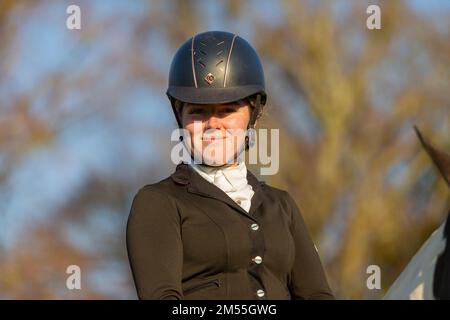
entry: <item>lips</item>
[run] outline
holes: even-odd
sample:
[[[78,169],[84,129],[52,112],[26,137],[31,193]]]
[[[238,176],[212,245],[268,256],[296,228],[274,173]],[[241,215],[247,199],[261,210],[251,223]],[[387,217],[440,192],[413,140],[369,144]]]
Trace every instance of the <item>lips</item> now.
[[[208,142],[212,142],[225,139],[229,137],[225,136],[225,137],[222,136],[213,136],[209,137],[203,137],[202,140]]]

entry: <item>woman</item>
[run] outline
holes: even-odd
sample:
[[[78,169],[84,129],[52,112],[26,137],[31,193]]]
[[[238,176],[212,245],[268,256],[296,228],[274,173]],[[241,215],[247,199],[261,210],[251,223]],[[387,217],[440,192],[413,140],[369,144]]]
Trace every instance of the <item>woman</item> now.
[[[243,150],[249,148],[254,140],[241,133],[253,128],[266,101],[263,70],[256,52],[244,39],[230,33],[216,31],[197,34],[179,48],[172,62],[167,93],[180,129],[184,129],[183,141],[195,162],[178,164],[174,173],[163,181],[142,187],[134,198],[127,226],[127,246],[130,263],[139,299],[328,299],[333,298],[319,258],[301,215],[294,201],[288,193],[259,181],[246,167],[240,156]]]

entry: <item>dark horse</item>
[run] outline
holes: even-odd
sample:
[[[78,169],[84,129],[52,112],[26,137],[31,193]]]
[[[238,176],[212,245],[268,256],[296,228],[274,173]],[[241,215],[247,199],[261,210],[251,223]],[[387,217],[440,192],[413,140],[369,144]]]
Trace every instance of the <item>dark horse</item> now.
[[[411,261],[391,287],[386,295],[383,299],[433,299],[440,300],[445,299],[450,300],[450,211],[446,220],[430,237],[416,254]],[[416,133],[423,146],[431,158],[450,188],[450,154],[438,149],[425,139],[417,127],[415,127]]]
[[[436,263],[433,280],[433,294],[436,299],[450,299],[450,221],[450,211],[445,224],[443,235],[446,240],[446,245],[444,251],[439,256]],[[416,126],[415,128],[416,132],[422,144],[434,162],[450,188],[450,154],[444,152],[436,148],[425,139]]]

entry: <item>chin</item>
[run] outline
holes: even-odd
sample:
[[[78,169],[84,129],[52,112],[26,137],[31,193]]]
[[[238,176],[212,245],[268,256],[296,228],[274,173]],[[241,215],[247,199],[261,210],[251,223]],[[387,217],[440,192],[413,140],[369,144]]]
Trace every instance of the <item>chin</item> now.
[[[245,140],[240,138],[237,142],[232,139],[221,139],[214,142],[207,142],[200,140],[194,141],[194,150],[195,159],[201,159],[201,163],[205,165],[216,167],[232,164],[236,161],[245,148]],[[202,148],[195,147],[196,146],[200,146]]]
[[[219,167],[222,166],[229,164],[232,164],[234,161],[234,157],[229,160],[219,157],[205,157],[204,155],[202,163],[209,166]]]

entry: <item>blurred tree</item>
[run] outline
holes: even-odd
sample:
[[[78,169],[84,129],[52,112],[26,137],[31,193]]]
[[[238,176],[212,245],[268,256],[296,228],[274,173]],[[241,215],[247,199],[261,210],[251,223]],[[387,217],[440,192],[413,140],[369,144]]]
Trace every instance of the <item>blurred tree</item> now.
[[[441,53],[449,52],[448,31],[442,35],[430,21],[416,15],[401,2],[382,2],[382,30],[370,31],[365,28],[365,2],[355,3],[344,14],[337,14],[332,2],[321,2],[322,6],[313,7],[294,1],[284,2],[284,22],[274,28],[262,23],[256,27],[260,32],[259,42],[263,53],[282,76],[276,79],[280,87],[289,87],[297,97],[287,105],[282,92],[272,100],[272,106],[284,112],[273,112],[274,120],[272,126],[285,128],[293,109],[307,108],[316,129],[312,141],[285,129],[282,142],[281,173],[273,180],[295,194],[317,241],[335,290],[340,297],[357,298],[381,297],[411,256],[442,220],[447,202],[444,185],[432,176],[423,173],[429,172],[430,165],[415,139],[412,124],[419,123],[449,144],[450,99],[442,94],[449,83],[450,56]],[[383,291],[373,294],[365,287],[366,269],[371,264],[379,265],[382,271]]]
[[[50,28],[70,45],[47,57],[45,61],[59,58],[61,64],[44,72],[30,88],[21,88],[15,77],[26,61],[20,60],[31,44],[19,45],[37,22],[58,16],[64,29],[65,7],[52,1],[1,1],[0,6],[0,33],[2,41],[0,69],[0,298],[134,298],[135,294],[125,250],[125,225],[132,197],[138,188],[159,178],[174,168],[167,160],[170,132],[176,126],[164,94],[170,56],[179,45],[193,34],[209,29],[224,29],[240,34],[256,45],[265,66],[269,97],[269,102],[261,127],[280,128],[280,172],[276,176],[264,177],[269,183],[287,190],[295,197],[311,230],[334,289],[340,298],[380,298],[423,242],[440,223],[448,205],[448,195],[444,183],[437,178],[414,136],[412,126],[415,122],[440,145],[450,145],[449,87],[450,49],[448,21],[449,10],[437,11],[435,19],[418,13],[401,1],[381,2],[382,30],[368,30],[365,25],[367,3],[346,1],[221,2],[171,1],[135,1],[136,10],[124,10],[117,1],[107,9],[99,1],[81,1],[83,28],[79,33],[65,33],[50,22]],[[39,208],[49,212],[43,216],[27,218],[26,232],[15,235],[17,241],[10,247],[4,245],[8,222],[15,219],[8,210],[14,192],[12,178],[37,152],[44,150],[70,167],[70,146],[76,138],[88,143],[88,133],[100,131],[113,142],[96,145],[99,159],[102,149],[113,150],[102,160],[113,168],[94,167],[81,177],[82,182],[52,208]],[[80,293],[65,290],[66,266],[79,263],[88,282]],[[382,269],[382,291],[372,293],[366,287],[366,268],[374,263]],[[133,98],[137,89],[153,92],[154,101]],[[154,113],[141,115],[137,104],[144,101]],[[116,275],[113,286],[106,284],[112,278],[108,271]],[[58,167],[59,175],[66,179],[67,171]],[[44,173],[42,189],[48,188]]]

